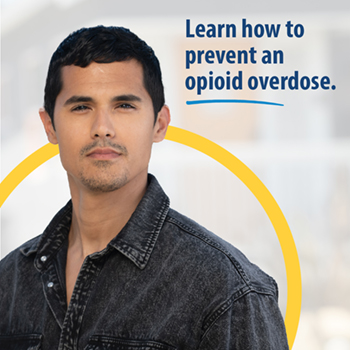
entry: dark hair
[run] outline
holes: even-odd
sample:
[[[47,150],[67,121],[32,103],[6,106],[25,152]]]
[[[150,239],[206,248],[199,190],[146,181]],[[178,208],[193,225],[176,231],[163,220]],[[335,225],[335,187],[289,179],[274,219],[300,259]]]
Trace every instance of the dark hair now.
[[[121,27],[112,27],[96,26],[98,27],[85,28],[79,29],[68,36],[59,46],[52,56],[49,66],[45,89],[44,107],[54,124],[54,111],[56,99],[62,88],[61,68],[64,66],[73,65],[81,67],[87,67],[91,62],[102,63],[111,63],[117,61],[124,61],[132,59],[136,59],[143,66],[143,78],[144,86],[152,100],[155,118],[164,104],[164,90],[159,62],[152,49],[147,44],[128,29]]]

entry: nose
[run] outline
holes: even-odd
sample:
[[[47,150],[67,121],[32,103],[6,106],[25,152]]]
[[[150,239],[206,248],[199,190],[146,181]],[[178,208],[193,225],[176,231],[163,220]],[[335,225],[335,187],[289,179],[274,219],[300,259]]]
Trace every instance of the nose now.
[[[115,131],[111,117],[111,116],[107,111],[99,110],[101,111],[96,111],[91,129],[91,136],[93,139],[98,138],[105,138],[103,137],[113,138],[115,135]]]

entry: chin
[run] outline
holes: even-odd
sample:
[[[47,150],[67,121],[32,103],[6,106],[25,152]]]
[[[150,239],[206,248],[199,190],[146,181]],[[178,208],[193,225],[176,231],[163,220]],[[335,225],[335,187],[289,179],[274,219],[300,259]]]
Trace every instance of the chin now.
[[[87,177],[82,174],[81,173],[80,179],[82,184],[88,189],[92,192],[100,193],[111,192],[117,190],[121,188],[126,184],[128,183],[128,176],[125,172],[125,174],[107,179],[106,179],[102,177]]]

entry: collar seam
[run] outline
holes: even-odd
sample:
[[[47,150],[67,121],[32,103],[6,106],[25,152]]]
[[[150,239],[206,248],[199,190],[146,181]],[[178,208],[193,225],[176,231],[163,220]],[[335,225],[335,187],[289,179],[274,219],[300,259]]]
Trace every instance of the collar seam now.
[[[169,209],[169,200],[167,197],[162,200],[161,208],[158,210],[159,215],[156,219],[152,230],[148,231],[144,231],[144,233],[149,233],[150,237],[147,239],[144,250],[133,248],[131,249],[138,252],[138,256],[136,256],[119,244],[113,245],[115,249],[119,250],[121,252],[129,259],[134,262],[137,267],[141,269],[141,270],[145,268],[148,262],[156,243],[159,234],[166,219]],[[124,244],[130,247],[130,244],[126,241],[120,238],[119,242]]]

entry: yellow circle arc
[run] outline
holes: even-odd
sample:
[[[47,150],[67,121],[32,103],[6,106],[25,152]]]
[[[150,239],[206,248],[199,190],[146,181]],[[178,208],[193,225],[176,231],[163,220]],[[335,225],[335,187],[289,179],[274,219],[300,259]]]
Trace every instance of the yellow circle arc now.
[[[243,163],[237,158],[222,147],[211,141],[201,136],[183,129],[172,126],[168,128],[166,139],[188,146],[205,154],[217,161],[224,166],[239,178],[249,189],[254,195],[260,203],[268,216],[277,234],[284,258],[287,278],[287,306],[285,318],[285,323],[290,350],[293,346],[297,331],[300,317],[302,294],[302,290],[300,266],[297,251],[293,237],[287,222],[282,212],[274,198],[265,186],[255,174]],[[12,170],[4,180],[0,184],[0,208],[16,187],[33,171],[42,164],[59,153],[58,147],[51,144],[47,144],[33,153]]]

